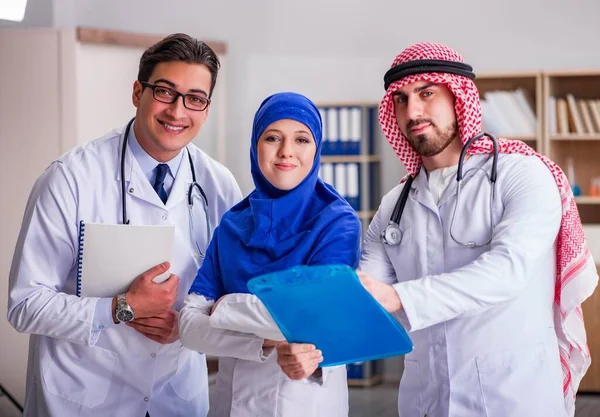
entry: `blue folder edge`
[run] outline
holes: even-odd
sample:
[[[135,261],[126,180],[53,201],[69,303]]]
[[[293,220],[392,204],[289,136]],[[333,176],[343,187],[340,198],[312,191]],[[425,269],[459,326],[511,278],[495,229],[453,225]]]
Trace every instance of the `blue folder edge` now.
[[[252,279],[248,283],[248,289],[263,302],[286,339],[290,343],[312,343],[323,352],[324,360],[320,365],[322,367],[339,365],[371,360],[406,354],[413,349],[412,341],[403,327],[368,292],[362,285],[353,269],[342,265],[322,265],[318,266],[301,266],[260,276]]]

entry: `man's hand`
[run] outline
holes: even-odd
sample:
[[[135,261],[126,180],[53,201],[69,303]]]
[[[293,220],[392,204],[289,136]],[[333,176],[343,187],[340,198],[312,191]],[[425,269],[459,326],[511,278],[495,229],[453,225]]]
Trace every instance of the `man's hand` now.
[[[160,316],[168,312],[174,304],[178,291],[179,281],[179,277],[173,274],[170,275],[168,279],[159,284],[151,281],[157,276],[167,271],[170,265],[167,261],[150,269],[138,277],[130,286],[126,294],[126,300],[134,312],[136,319]]]
[[[357,271],[357,274],[362,284],[365,288],[390,314],[400,310],[402,307],[401,301],[395,289],[390,285],[381,282],[364,273]]]
[[[163,344],[168,344],[174,342],[179,338],[178,319],[178,313],[174,310],[170,310],[165,313],[156,316],[145,318],[138,318],[126,324],[141,333],[145,336],[154,341]]]
[[[278,362],[282,370],[290,379],[299,380],[306,378],[311,375],[317,370],[318,366],[323,360],[322,352],[313,345],[309,344],[300,344],[296,343],[290,344],[283,342],[277,346]]]

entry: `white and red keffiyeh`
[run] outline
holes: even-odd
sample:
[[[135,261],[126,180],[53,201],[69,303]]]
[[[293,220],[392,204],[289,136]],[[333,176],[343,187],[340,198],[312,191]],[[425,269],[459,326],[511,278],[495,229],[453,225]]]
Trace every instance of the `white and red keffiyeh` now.
[[[562,170],[546,156],[536,153],[531,147],[520,141],[498,138],[499,153],[517,153],[525,155],[534,155],[542,160],[553,174],[561,195],[563,215],[557,241],[555,297],[555,327],[559,342],[560,358],[564,376],[563,385],[566,409],[571,417],[574,413],[574,400],[580,382],[591,362],[590,354],[587,344],[581,304],[587,298],[591,295],[598,282],[598,275],[585,239],[582,225],[572,191]],[[409,75],[392,83],[387,90],[381,102],[379,113],[379,122],[387,139],[410,175],[416,176],[422,163],[420,155],[415,152],[399,129],[395,115],[392,93],[409,84],[419,81],[423,81],[445,84],[455,96],[455,109],[459,135],[463,144],[482,131],[481,109],[478,91],[473,81],[466,77],[449,73],[433,72]],[[417,60],[444,60],[464,63],[463,57],[447,46],[437,43],[419,43],[406,49],[395,58],[391,67]],[[491,140],[485,137],[473,143],[468,152],[472,154],[481,154],[492,153],[493,147]]]

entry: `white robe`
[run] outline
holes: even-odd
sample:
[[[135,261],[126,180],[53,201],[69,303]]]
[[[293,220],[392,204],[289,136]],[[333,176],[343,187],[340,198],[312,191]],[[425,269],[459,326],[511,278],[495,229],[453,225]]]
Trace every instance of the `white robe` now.
[[[399,226],[404,236],[398,247],[381,244],[380,234],[388,222],[403,185],[399,185],[385,196],[369,228],[364,245],[360,269],[376,278],[393,285],[404,307],[397,317],[408,329],[415,349],[405,357],[405,368],[399,389],[398,408],[400,417],[507,417],[562,417],[566,416],[562,388],[562,373],[553,318],[553,304],[556,264],[556,239],[562,215],[559,190],[548,168],[536,157],[501,154],[499,160],[495,197],[490,210],[491,185],[487,176],[491,168],[491,157],[487,155],[471,156],[464,164],[465,177],[453,231],[458,240],[485,243],[491,233],[492,243],[478,249],[458,245],[450,236],[450,226],[456,201],[457,182],[451,182],[437,204],[430,191],[424,168],[415,179]]]

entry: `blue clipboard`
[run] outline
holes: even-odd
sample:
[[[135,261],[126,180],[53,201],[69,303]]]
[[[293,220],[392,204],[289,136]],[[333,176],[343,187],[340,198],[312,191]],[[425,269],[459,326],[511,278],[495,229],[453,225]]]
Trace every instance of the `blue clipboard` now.
[[[405,329],[363,287],[353,269],[342,265],[327,265],[325,266],[302,266],[264,275],[251,279],[248,283],[248,289],[263,302],[289,343],[312,343],[322,351],[324,360],[319,366],[324,367],[376,359],[405,354],[412,350],[413,345]]]

